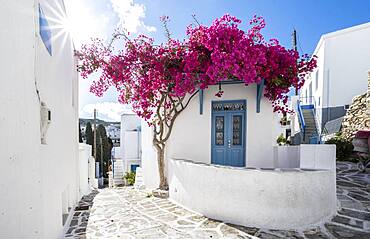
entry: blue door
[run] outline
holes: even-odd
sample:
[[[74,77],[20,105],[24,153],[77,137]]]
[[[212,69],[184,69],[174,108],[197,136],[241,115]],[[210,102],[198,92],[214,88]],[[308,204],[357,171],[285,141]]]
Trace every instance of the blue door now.
[[[212,129],[211,162],[215,164],[241,167],[245,167],[245,124],[245,120],[246,100],[240,100],[238,101],[218,101],[212,102]]]

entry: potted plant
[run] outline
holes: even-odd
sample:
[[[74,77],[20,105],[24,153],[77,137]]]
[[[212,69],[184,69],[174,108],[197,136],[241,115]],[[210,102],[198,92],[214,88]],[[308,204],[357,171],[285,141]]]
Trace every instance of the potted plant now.
[[[282,135],[284,134],[280,134],[276,141],[279,146],[283,146],[287,144],[287,139]]]

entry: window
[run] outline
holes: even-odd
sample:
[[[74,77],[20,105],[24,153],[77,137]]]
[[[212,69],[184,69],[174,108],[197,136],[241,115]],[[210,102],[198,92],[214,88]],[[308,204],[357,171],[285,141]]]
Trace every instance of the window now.
[[[216,145],[224,145],[224,117],[222,116],[216,116],[216,122],[215,126],[216,128],[215,133]]]
[[[50,29],[48,21],[42,9],[40,3],[39,6],[39,33],[44,44],[49,54],[52,55],[52,47],[51,43],[52,35],[51,29]]]
[[[241,137],[242,133],[242,116],[238,115],[234,115],[233,118],[233,145],[242,145]]]
[[[318,81],[319,83],[318,77],[319,79],[319,70],[317,70],[315,74],[315,88],[317,91],[318,88],[318,83],[319,85]]]

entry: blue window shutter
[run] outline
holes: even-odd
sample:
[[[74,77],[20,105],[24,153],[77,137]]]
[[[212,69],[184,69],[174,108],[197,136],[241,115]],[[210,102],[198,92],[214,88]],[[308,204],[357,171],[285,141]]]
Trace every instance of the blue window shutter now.
[[[260,113],[260,104],[263,93],[265,82],[265,81],[263,78],[260,83],[257,84],[257,88],[256,101],[256,112],[259,113]]]
[[[40,3],[39,5],[39,32],[42,40],[46,48],[50,55],[52,55],[52,47],[51,43],[52,33],[48,22],[42,9]]]

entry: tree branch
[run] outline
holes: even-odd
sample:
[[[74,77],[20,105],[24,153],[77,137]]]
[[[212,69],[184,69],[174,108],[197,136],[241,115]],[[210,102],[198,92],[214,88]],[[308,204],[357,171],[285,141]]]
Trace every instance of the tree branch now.
[[[198,90],[194,92],[189,98],[184,107],[181,107],[183,108],[179,111],[181,112],[187,107],[192,99],[199,91],[200,90]]]

